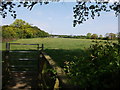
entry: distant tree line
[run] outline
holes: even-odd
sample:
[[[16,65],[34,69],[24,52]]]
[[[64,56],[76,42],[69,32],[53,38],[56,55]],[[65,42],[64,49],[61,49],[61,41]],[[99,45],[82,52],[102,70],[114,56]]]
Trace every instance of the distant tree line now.
[[[8,25],[6,25],[2,26],[2,37],[3,41],[7,41],[15,39],[28,38],[34,38],[43,37],[47,37],[62,38],[71,38],[86,39],[94,39],[109,40],[114,40],[118,38],[118,35],[113,33],[106,33],[106,34],[103,38],[103,35],[99,35],[90,33],[88,33],[85,35],[51,35],[48,33],[40,29],[36,26],[33,26],[26,22],[20,19],[16,19],[12,24]]]
[[[3,40],[9,40],[23,38],[31,38],[44,37],[48,37],[49,35],[50,34],[42,30],[35,26],[32,26],[26,22],[20,19],[16,19],[11,25],[6,25],[2,26],[2,36]]]
[[[83,35],[78,36],[66,35],[59,35],[60,38],[78,38],[85,39],[87,37]]]
[[[100,35],[89,33],[87,33],[86,38],[89,39],[97,39],[110,40],[114,40],[118,38],[118,35],[113,33],[106,33],[104,37],[102,36],[104,35]]]
[[[85,39],[95,39],[108,40],[113,40],[118,39],[118,35],[113,33],[106,33],[106,35],[105,36],[101,35],[94,34],[90,33],[85,34],[87,35],[51,35],[51,37],[62,38],[72,38]]]

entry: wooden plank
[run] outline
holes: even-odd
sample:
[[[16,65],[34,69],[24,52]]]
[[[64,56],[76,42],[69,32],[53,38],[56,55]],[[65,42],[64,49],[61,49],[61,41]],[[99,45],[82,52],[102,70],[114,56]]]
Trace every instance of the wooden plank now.
[[[31,72],[31,74],[33,73],[34,74],[34,71],[37,71],[37,70],[30,70],[30,69],[25,69],[25,70],[17,70],[15,68],[14,69],[12,67],[11,72],[22,72],[23,71],[24,73],[30,73]],[[28,72],[28,71],[30,71]],[[13,69],[13,70],[12,70]],[[36,72],[37,73],[37,72]]]
[[[11,71],[11,73],[28,73],[31,74],[29,73],[33,74],[37,74],[39,72],[35,71],[19,71],[13,70],[15,71]]]
[[[25,61],[35,61],[37,59],[33,58],[13,58],[10,60],[14,60]]]
[[[9,51],[10,52],[15,52],[22,53],[26,53],[37,52],[37,50],[33,51],[11,51],[13,50]]]
[[[34,65],[20,65],[14,66],[16,65],[12,65],[8,67],[15,68],[32,68],[36,66]]]
[[[31,44],[19,43],[6,43],[6,50],[9,51],[10,49],[10,45],[36,45],[38,47],[36,47],[38,51],[41,47],[41,49],[42,51],[44,47],[42,43],[40,48],[40,44]]]
[[[17,60],[22,61],[35,61],[37,59],[33,58],[35,59],[31,58],[33,59],[27,58],[20,58]]]
[[[18,45],[40,45],[38,44],[29,44],[17,43],[11,43],[9,44]]]
[[[63,69],[56,64],[56,62],[52,59],[51,58],[51,57],[44,52],[42,52],[42,54],[45,60],[46,59],[50,65],[51,67],[52,65],[52,67],[57,73],[58,78],[61,83],[64,87],[71,87],[73,85],[70,85],[70,83],[69,79]],[[57,80],[57,82],[58,82],[58,81]]]
[[[11,74],[17,73],[21,74],[32,75],[38,75],[38,72],[36,71],[11,71]]]

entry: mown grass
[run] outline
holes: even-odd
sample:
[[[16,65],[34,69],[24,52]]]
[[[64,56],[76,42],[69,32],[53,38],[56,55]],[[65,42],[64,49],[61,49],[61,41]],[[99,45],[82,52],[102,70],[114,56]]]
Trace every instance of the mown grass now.
[[[77,39],[61,38],[34,38],[32,39],[21,39],[14,41],[10,42],[13,43],[19,43],[34,44],[44,44],[44,48],[45,52],[49,54],[54,60],[60,62],[58,63],[62,64],[61,62],[66,60],[70,60],[72,57],[77,56],[77,57],[81,55],[79,54],[82,54],[85,48],[87,48],[91,45],[89,44],[92,44],[92,40],[86,39]],[[33,46],[33,45],[31,46],[27,45],[29,46],[21,45],[12,45],[11,48],[13,50],[18,50],[22,49],[23,50],[27,50],[32,48],[36,49],[37,46]],[[5,43],[4,42],[2,46],[4,47],[1,49],[5,50]]]
[[[10,42],[13,43],[19,43],[34,44],[44,44],[44,49],[47,54],[51,56],[51,59],[52,57],[54,61],[55,60],[59,66],[63,67],[64,66],[64,62],[67,61],[75,60],[84,55],[85,57],[87,52],[86,51],[88,47],[92,44],[93,44],[95,43],[91,41],[94,41],[90,39],[79,39],[63,38],[33,38],[31,39],[21,39],[14,41]],[[31,46],[27,45],[29,46],[23,45],[12,45],[11,48],[11,50],[27,50],[36,49],[37,46],[33,46],[33,45]],[[3,43],[2,46],[2,50],[5,50],[5,43]]]
[[[13,43],[21,43],[32,44],[30,43],[35,44],[44,44],[44,49],[68,49],[66,50],[70,49],[68,50],[75,49],[84,49],[84,47],[87,48],[92,42],[91,41],[93,40],[85,39],[75,39],[61,38],[34,38],[32,39],[21,39],[14,41],[10,42]],[[26,46],[28,47],[24,46],[26,47],[22,46],[18,47],[18,45],[13,45],[15,46],[10,49],[18,49],[16,48],[23,49],[29,49],[32,47],[30,46]],[[3,48],[1,49],[5,50],[5,43],[3,43]],[[36,46],[31,46],[34,47]]]

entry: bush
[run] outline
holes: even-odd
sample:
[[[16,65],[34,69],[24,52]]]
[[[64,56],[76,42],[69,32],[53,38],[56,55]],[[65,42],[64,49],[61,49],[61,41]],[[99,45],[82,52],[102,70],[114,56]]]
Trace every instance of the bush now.
[[[95,44],[90,46],[89,51],[88,49],[88,54],[86,56],[82,56],[82,57],[75,61],[70,62],[66,63],[65,70],[67,70],[68,77],[69,76],[72,80],[72,84],[76,86],[80,86],[81,88],[88,89],[100,89],[110,88],[117,89],[119,88],[119,84],[120,72],[119,74],[120,67],[120,63],[119,65],[120,59],[120,44],[107,42],[107,43],[102,44],[98,42]]]

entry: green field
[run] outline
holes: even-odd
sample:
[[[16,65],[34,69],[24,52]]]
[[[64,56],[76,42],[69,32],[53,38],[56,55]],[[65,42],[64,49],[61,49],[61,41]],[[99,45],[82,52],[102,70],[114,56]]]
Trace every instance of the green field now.
[[[85,39],[81,39],[63,38],[34,38],[30,39],[20,39],[10,42],[11,43],[16,43],[35,44],[44,44],[44,52],[45,52],[56,62],[57,66],[59,66],[64,69],[69,79],[71,84],[74,86],[79,86],[83,88],[87,88],[91,87],[95,88],[94,90],[96,90],[96,87],[97,85],[97,89],[99,87],[118,87],[119,85],[119,83],[117,79],[119,78],[119,61],[120,59],[118,50],[119,48],[119,44],[117,44],[117,40],[115,41],[111,41],[115,43],[112,43],[108,42],[105,40],[101,40],[101,43],[95,43],[96,41],[97,40]],[[27,50],[36,49],[37,46],[13,45],[9,48],[11,48],[11,50]],[[26,54],[24,54],[21,56],[28,58],[38,55],[34,53],[30,53],[30,56],[26,56]],[[2,50],[5,50],[5,44],[7,43],[2,43]],[[14,54],[13,57],[14,59],[17,55],[17,53],[12,53]],[[16,66],[17,65],[21,63],[13,62]],[[21,57],[19,53],[17,57]],[[89,48],[91,44],[93,47]],[[26,62],[21,64],[25,64],[26,66]],[[96,45],[92,45],[93,44],[95,44]],[[31,63],[28,64],[31,65]],[[107,80],[106,81],[106,82],[103,81]],[[111,81],[113,81],[113,82],[109,82]]]
[[[89,46],[92,42],[91,41],[93,40],[85,39],[75,39],[61,38],[33,38],[31,39],[21,39],[14,41],[10,42],[13,43],[19,43],[34,44],[44,44],[44,49],[64,49],[68,50],[77,49],[84,49],[85,46],[85,48],[89,47]],[[31,48],[31,46],[29,47],[19,47],[19,49],[27,49]],[[3,43],[3,45],[2,49],[5,50],[5,43]],[[17,49],[15,45],[14,47],[11,48],[13,49]]]
[[[53,58],[60,66],[63,65],[63,62],[66,61],[72,60],[77,58],[86,53],[84,53],[85,49],[87,49],[90,45],[91,43],[92,45],[92,40],[88,39],[77,39],[61,38],[34,38],[32,39],[21,39],[14,41],[10,42],[13,43],[19,43],[34,44],[44,44],[44,48],[45,52]],[[11,48],[13,50],[21,50],[19,49],[25,50],[33,48],[36,49],[36,46],[26,46],[12,45]],[[5,50],[5,43],[2,44],[2,49]]]
[[[10,42],[13,43],[18,43],[33,44],[44,44],[44,51],[54,59],[52,60],[55,60],[59,66],[63,67],[64,66],[64,62],[67,61],[69,61],[79,59],[79,57],[84,56],[82,55],[86,56],[86,51],[88,47],[92,44],[93,44],[92,40],[90,39],[78,39],[62,38],[33,38],[31,39],[21,39],[14,41]],[[26,46],[12,45],[11,48],[13,50],[23,50],[36,49],[37,46]],[[3,43],[2,46],[2,50],[5,50],[5,43]]]

